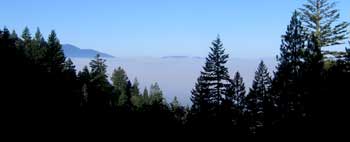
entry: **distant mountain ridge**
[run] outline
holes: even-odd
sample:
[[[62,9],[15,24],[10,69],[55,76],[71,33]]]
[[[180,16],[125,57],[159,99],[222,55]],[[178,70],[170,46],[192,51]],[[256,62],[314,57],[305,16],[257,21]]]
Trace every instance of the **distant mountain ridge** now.
[[[101,57],[108,58],[114,58],[114,56],[101,52],[91,49],[82,49],[78,47],[71,44],[62,44],[62,48],[64,52],[64,53],[67,57],[76,58],[92,58],[96,56],[98,53]]]
[[[199,59],[204,59],[204,57],[194,56],[164,56],[160,58],[165,59],[184,59],[188,58]]]

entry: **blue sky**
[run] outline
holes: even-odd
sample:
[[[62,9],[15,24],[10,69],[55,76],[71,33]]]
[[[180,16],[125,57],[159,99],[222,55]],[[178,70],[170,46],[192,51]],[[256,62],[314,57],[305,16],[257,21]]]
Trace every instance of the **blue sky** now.
[[[224,43],[224,45],[231,57],[244,58],[267,57],[273,57],[279,52],[280,40],[280,36],[284,33],[292,12],[296,9],[301,7],[306,0],[0,0],[1,5],[0,14],[0,27],[6,26],[10,29],[15,29],[17,33],[21,33],[24,27],[28,26],[34,34],[36,27],[39,27],[46,37],[52,28],[57,32],[61,43],[69,43],[82,48],[89,48],[94,49],[108,53],[118,57],[133,56],[151,56],[155,57],[176,55],[197,56],[206,56],[209,50],[210,43],[219,33]],[[350,21],[350,0],[337,0],[341,15],[341,20]]]

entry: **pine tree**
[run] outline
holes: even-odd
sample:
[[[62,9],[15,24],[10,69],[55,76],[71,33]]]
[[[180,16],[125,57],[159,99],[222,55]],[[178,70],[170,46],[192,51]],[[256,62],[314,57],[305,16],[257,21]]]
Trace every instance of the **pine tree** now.
[[[66,59],[63,52],[62,47],[59,40],[58,39],[55,31],[51,31],[51,32],[48,38],[48,46],[45,59],[46,59],[47,64],[47,68],[48,72],[51,72],[55,74],[62,72],[64,67],[64,63]]]
[[[174,110],[178,108],[179,106],[180,108],[180,103],[178,101],[176,96],[175,96],[170,104],[172,110]]]
[[[22,59],[24,59],[24,56],[20,56],[19,52],[16,48],[15,39],[11,35],[8,29],[5,26],[4,29],[0,29],[0,60],[2,68],[0,71],[1,78],[0,82],[1,84],[1,91],[0,102],[3,112],[11,111],[18,112],[25,110],[24,106],[26,106],[24,103],[29,100],[24,101],[22,100],[25,96],[21,94],[24,93],[24,87],[22,88],[23,83],[25,82],[24,77],[27,76],[23,72],[25,65]],[[14,80],[16,85],[13,84]]]
[[[15,30],[13,30],[10,36],[10,40],[11,38],[14,42],[15,43],[15,47],[13,48],[19,48],[21,43],[21,41],[17,34]]]
[[[78,74],[79,81],[84,84],[85,83],[89,83],[91,79],[89,70],[87,66],[84,66],[81,72],[80,70]]]
[[[250,123],[250,128],[253,134],[257,133],[256,132],[256,129],[262,128],[264,126],[265,122],[264,123],[265,117],[265,112],[269,112],[271,111],[272,103],[272,97],[270,92],[271,86],[271,78],[270,76],[267,68],[263,61],[261,61],[255,73],[255,78],[252,84],[252,88],[248,89],[250,90],[248,95],[247,96],[247,111]]]
[[[206,62],[202,72],[201,73],[203,77],[203,79],[209,83],[210,92],[213,96],[213,103],[218,106],[220,104],[223,97],[226,93],[226,87],[228,84],[229,76],[227,67],[225,67],[225,65],[229,56],[227,55],[229,54],[225,54],[225,50],[219,36],[217,36],[217,39],[212,42],[212,47],[209,47],[211,51],[206,59]]]
[[[313,117],[311,116],[316,114],[314,113],[318,113],[322,114],[321,113],[316,111],[321,111],[323,107],[323,103],[327,103],[327,96],[322,93],[326,92],[327,88],[324,83],[325,82],[324,78],[325,74],[324,67],[323,54],[321,53],[320,46],[321,45],[315,36],[313,36],[309,39],[307,48],[305,54],[305,63],[303,67],[303,75],[302,80],[304,89],[303,90],[304,94],[301,96],[303,101],[302,104],[306,108],[303,108],[302,116],[306,119],[306,118]]]
[[[185,119],[186,112],[184,107],[182,106],[181,105],[177,99],[177,97],[175,96],[170,104],[171,113],[173,114],[174,120],[178,125],[182,125]]]
[[[129,112],[131,111],[133,106],[131,100],[131,96],[132,98],[131,93],[132,85],[130,81],[128,81],[126,85],[125,92],[125,94],[122,94],[119,98],[119,104],[122,109],[122,111]]]
[[[69,76],[73,77],[76,76],[76,72],[74,64],[70,58],[69,58],[65,61],[64,66],[64,72],[68,73],[69,75]]]
[[[137,78],[135,78],[132,85],[131,90],[131,97],[132,95],[131,100],[132,104],[138,108],[142,108],[140,107],[144,104],[143,99],[143,98],[140,93],[139,86],[138,88],[139,84]]]
[[[159,86],[157,82],[155,82],[155,83],[151,85],[150,90],[150,100],[151,104],[156,105],[161,105],[165,104],[163,96],[163,93]]]
[[[72,61],[68,58],[66,62],[64,63],[63,76],[62,78],[64,83],[63,83],[62,88],[63,92],[62,95],[63,96],[65,97],[63,99],[65,103],[64,104],[66,108],[66,112],[76,112],[81,111],[81,106],[82,100],[83,94],[82,96],[82,91],[79,84],[77,75],[76,74],[76,70],[74,65]]]
[[[287,28],[286,34],[282,36],[282,43],[280,48],[281,54],[277,57],[278,63],[277,70],[275,73],[273,83],[274,102],[278,103],[278,108],[281,115],[282,119],[287,118],[291,118],[290,114],[291,115],[295,115],[296,111],[302,111],[302,106],[298,105],[301,101],[301,97],[303,93],[301,81],[302,75],[302,69],[304,66],[305,59],[306,41],[308,38],[306,33],[299,18],[299,12],[295,11]]]
[[[81,70],[83,71],[79,71],[78,76],[79,87],[81,88],[80,104],[80,108],[81,107],[83,111],[87,111],[86,110],[88,106],[87,107],[89,92],[89,86],[91,86],[90,83],[91,78],[90,76],[90,72],[87,66],[83,66],[85,67]]]
[[[32,39],[30,31],[28,27],[25,27],[25,28],[22,33],[22,36],[21,36],[23,40],[24,44],[24,48],[29,48],[31,45],[31,41]]]
[[[36,64],[41,64],[42,61],[44,57],[44,55],[46,51],[46,42],[41,33],[39,28],[37,28],[37,30],[35,34],[35,37],[33,38],[32,45],[30,49],[30,55],[32,56],[33,60]]]
[[[302,13],[302,20],[305,26],[307,27],[309,35],[313,34],[318,41],[320,45],[318,46],[322,47],[340,44],[343,44],[343,40],[347,39],[348,34],[346,30],[349,24],[348,22],[335,23],[339,18],[340,17],[339,10],[335,9],[336,3],[334,2],[329,2],[329,0],[308,0],[306,5],[304,3],[304,7],[299,9]]]
[[[145,105],[149,105],[150,104],[150,100],[149,97],[147,87],[145,87],[143,93],[143,102]]]
[[[127,74],[126,74],[125,70],[120,67],[118,67],[118,69],[113,71],[111,79],[113,83],[113,87],[114,86],[117,93],[118,94],[120,95],[125,94],[125,91],[128,80]]]
[[[88,102],[90,111],[104,111],[108,110],[111,104],[110,99],[112,91],[112,87],[109,83],[107,78],[106,71],[107,66],[105,65],[106,60],[101,58],[99,54],[97,54],[94,60],[92,60],[89,64],[91,69],[90,74],[90,78],[92,79],[88,82],[90,82],[90,86],[88,86],[89,91],[88,95]]]
[[[245,108],[245,96],[246,92],[244,83],[242,78],[239,72],[236,72],[233,80],[232,80],[230,85],[229,85],[226,97],[226,100],[231,104],[237,109],[241,111],[242,113]]]
[[[205,81],[203,76],[201,76],[197,79],[197,84],[196,82],[195,87],[192,91],[191,99],[192,103],[192,106],[191,111],[195,113],[205,113],[212,110],[212,97],[210,93],[209,83],[206,80]]]
[[[139,87],[139,83],[137,79],[138,78],[135,78],[132,85],[132,96],[139,96],[140,94]]]
[[[190,98],[192,102],[191,111],[190,109],[191,113],[188,122],[190,127],[198,128],[202,128],[208,126],[213,118],[213,103],[212,98],[213,100],[212,94],[210,94],[210,86],[208,81],[204,79],[202,75],[197,79],[197,83],[196,83],[194,88],[191,93],[192,93],[191,98]]]
[[[112,97],[113,97],[112,102],[112,103],[114,107],[119,106],[121,106],[125,104],[126,100],[127,97],[125,93],[126,93],[126,87],[128,80],[127,74],[126,73],[124,69],[120,67],[117,68],[119,69],[114,69],[112,75],[111,80],[113,84],[114,88],[114,92],[115,92]]]

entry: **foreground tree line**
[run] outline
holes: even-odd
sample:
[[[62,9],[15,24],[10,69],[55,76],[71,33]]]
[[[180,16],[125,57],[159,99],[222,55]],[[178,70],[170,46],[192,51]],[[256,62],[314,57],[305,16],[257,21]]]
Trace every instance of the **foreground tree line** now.
[[[229,57],[219,36],[213,42],[202,70],[193,89],[191,98],[192,107],[182,107],[175,96],[172,102],[167,103],[157,82],[141,91],[137,79],[130,81],[125,71],[120,67],[114,70],[110,79],[106,73],[106,60],[97,55],[82,71],[77,72],[74,65],[70,59],[65,57],[55,31],[51,32],[46,41],[38,28],[33,37],[28,28],[25,28],[20,38],[15,31],[10,32],[7,28],[0,30],[0,60],[2,65],[1,74],[1,104],[6,112],[13,113],[50,114],[110,114],[112,118],[118,119],[125,118],[122,122],[116,122],[112,119],[106,119],[110,125],[115,123],[120,124],[159,126],[170,128],[180,128],[184,130],[198,130],[202,131],[215,130],[224,130],[234,135],[245,136],[293,135],[303,135],[313,131],[321,132],[330,127],[334,128],[346,123],[347,105],[345,97],[350,94],[348,90],[350,78],[350,48],[342,52],[332,52],[321,49],[328,46],[343,44],[348,32],[346,30],[348,23],[344,22],[339,24],[335,23],[339,16],[338,10],[334,10],[334,4],[324,0],[309,0],[302,9],[294,12],[286,32],[282,37],[280,53],[277,57],[278,63],[276,71],[271,74],[262,60],[256,70],[252,86],[247,89],[238,70],[231,79],[228,69],[225,65]]]

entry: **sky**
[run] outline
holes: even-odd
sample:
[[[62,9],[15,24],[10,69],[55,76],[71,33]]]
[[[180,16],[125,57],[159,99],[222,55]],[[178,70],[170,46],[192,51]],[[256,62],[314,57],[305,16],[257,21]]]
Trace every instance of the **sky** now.
[[[199,56],[203,57],[208,54],[211,41],[219,34],[230,57],[240,58],[273,57],[278,54],[281,41],[280,37],[285,31],[293,11],[301,6],[307,0],[0,0],[1,5],[0,12],[0,26],[16,30],[19,35],[22,32],[25,26],[29,26],[33,35],[38,26],[45,37],[51,30],[55,30],[61,42],[75,45],[81,48],[97,50],[108,53],[117,57],[133,57],[192,56]],[[341,15],[341,21],[350,21],[350,0],[337,0],[338,4],[337,7],[340,11]]]

